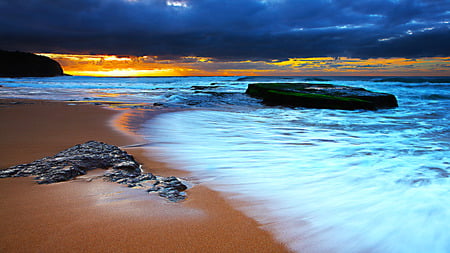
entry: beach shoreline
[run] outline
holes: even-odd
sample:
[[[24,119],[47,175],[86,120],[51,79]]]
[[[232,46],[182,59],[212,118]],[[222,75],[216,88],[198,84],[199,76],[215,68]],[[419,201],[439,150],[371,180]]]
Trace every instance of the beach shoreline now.
[[[114,251],[139,252],[289,252],[284,245],[274,240],[270,233],[261,229],[258,223],[236,210],[216,192],[201,184],[197,184],[187,190],[188,199],[180,203],[171,203],[155,195],[149,195],[145,192],[97,179],[89,182],[99,171],[90,171],[86,178],[81,177],[71,181],[47,185],[38,185],[30,178],[14,178],[0,179],[1,203],[0,215],[1,219],[0,252],[109,252]],[[92,104],[35,100],[13,99],[1,99],[0,104],[0,116],[5,123],[0,126],[0,151],[2,155],[0,162],[0,168],[26,163],[54,154],[71,146],[91,140],[103,141],[110,144],[124,147],[146,142],[139,136],[123,132],[128,128],[124,124],[124,113]],[[155,161],[144,147],[130,147],[124,149],[132,155],[142,164],[145,171],[164,176],[190,177],[188,172],[175,169],[162,162]]]

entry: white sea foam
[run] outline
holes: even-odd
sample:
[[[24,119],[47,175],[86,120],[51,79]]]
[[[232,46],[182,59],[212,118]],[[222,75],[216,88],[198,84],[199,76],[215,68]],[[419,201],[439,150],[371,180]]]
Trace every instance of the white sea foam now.
[[[164,150],[163,157],[181,165],[201,177],[214,177],[211,186],[218,190],[231,193],[234,198],[248,200],[248,206],[240,206],[246,213],[263,224],[281,240],[287,242],[292,249],[301,252],[427,252],[445,253],[450,251],[450,209],[449,128],[439,119],[419,119],[420,113],[407,114],[403,111],[356,112],[321,110],[260,109],[250,112],[195,111],[173,113],[161,115],[146,126],[146,130],[152,133],[151,141]],[[440,126],[434,123],[441,122]]]

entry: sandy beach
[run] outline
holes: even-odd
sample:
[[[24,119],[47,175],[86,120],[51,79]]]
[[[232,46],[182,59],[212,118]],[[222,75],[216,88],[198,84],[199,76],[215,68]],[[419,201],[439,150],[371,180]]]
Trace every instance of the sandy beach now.
[[[0,252],[288,252],[287,248],[273,239],[270,233],[259,228],[259,224],[236,210],[216,192],[207,188],[200,183],[187,190],[188,199],[180,203],[172,203],[155,195],[94,178],[102,172],[95,171],[71,181],[47,185],[38,185],[30,178],[14,178],[0,179]],[[113,110],[90,104],[79,104],[71,105],[67,102],[62,102],[31,100],[5,100],[0,100],[0,150],[1,154],[0,168],[26,163],[51,155],[77,144],[92,140],[100,141],[119,146],[124,146],[144,142],[140,137],[118,130],[125,129],[123,112]],[[190,177],[188,173],[153,160],[146,156],[144,148],[125,148],[127,152],[133,155],[146,171],[165,176]]]

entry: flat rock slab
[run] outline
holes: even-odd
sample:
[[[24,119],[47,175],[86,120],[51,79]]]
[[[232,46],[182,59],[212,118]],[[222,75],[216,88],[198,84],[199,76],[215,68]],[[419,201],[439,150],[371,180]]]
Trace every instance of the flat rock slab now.
[[[60,152],[53,156],[40,159],[28,164],[17,165],[6,169],[0,170],[0,178],[34,176],[38,184],[48,184],[71,180],[78,176],[86,174],[88,170],[99,169],[106,169],[104,175],[102,176],[105,180],[121,184],[125,184],[129,187],[136,187],[145,188],[147,185],[147,192],[156,192],[161,196],[175,202],[185,199],[184,190],[188,188],[175,177],[167,178],[156,176],[151,173],[142,173],[141,165],[135,161],[133,157],[126,152],[115,146],[100,142],[94,141],[90,141],[83,144],[79,144]]]
[[[391,94],[385,93],[372,92],[362,88],[351,87],[347,86],[340,86],[329,84],[295,83],[255,83],[249,84],[245,94],[262,99],[264,104],[271,105],[278,105],[294,107],[300,107],[324,109],[332,109],[355,110],[359,109],[374,110],[385,108],[392,108],[399,107],[395,96]]]

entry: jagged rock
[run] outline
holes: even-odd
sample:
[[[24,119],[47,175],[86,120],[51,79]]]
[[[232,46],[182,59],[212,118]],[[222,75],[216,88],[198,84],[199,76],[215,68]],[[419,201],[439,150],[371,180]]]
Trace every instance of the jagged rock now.
[[[164,179],[162,184],[167,188],[171,188],[175,189],[179,191],[183,191],[187,189],[187,187],[179,181],[176,177],[172,176]]]
[[[171,201],[176,202],[186,199],[186,196],[184,192],[187,188],[180,180],[173,176],[167,178],[156,176],[151,173],[146,173],[138,175],[131,175],[124,171],[118,170],[113,170],[103,174],[106,180],[117,183],[126,185],[131,188],[136,187],[141,187],[145,188],[148,193],[155,192],[159,194],[159,196],[166,198]]]
[[[124,161],[117,164],[114,164],[113,169],[119,170],[123,170],[128,171],[132,173],[136,173],[137,172],[139,167],[136,167],[136,162],[134,161]]]
[[[86,174],[86,171],[99,168],[104,169],[111,167],[123,167],[125,163],[127,172],[137,175],[140,174],[140,165],[136,162],[132,156],[115,146],[95,141],[90,141],[83,144],[80,144],[60,152],[51,157],[46,157],[28,164],[17,165],[4,170],[0,170],[0,178],[9,177],[13,177],[36,176],[38,183],[45,184],[60,182],[69,180],[77,176]]]
[[[46,157],[28,164],[17,165],[0,171],[0,178],[34,176],[39,184],[48,184],[70,180],[81,175],[85,175],[88,170],[97,169],[108,169],[103,176],[106,180],[133,187],[145,187],[150,183],[147,192],[157,192],[162,197],[174,202],[184,200],[186,196],[183,191],[188,188],[175,177],[169,177],[167,178],[156,176],[151,173],[142,173],[140,166],[131,155],[115,146],[95,141],[90,141],[83,144],[80,144],[60,152],[51,157]]]
[[[185,199],[185,194],[186,193],[182,192],[188,188],[183,184],[175,177],[172,176],[167,178],[163,178],[161,183],[159,184],[163,186],[161,187],[160,187],[158,191],[160,196],[163,197],[167,198],[172,201],[176,202]]]
[[[166,198],[173,202],[177,202],[185,199],[185,194],[184,192],[180,192],[175,189],[171,188],[160,188],[162,189],[158,190],[159,194],[159,196]]]
[[[60,76],[64,74],[62,68],[59,63],[47,57],[23,52],[12,52],[0,50],[0,77],[43,77]]]
[[[392,108],[398,106],[397,101],[394,95],[385,93],[372,92],[365,89],[345,86],[339,86],[328,84],[292,83],[256,83],[248,85],[246,92],[250,96],[263,99],[263,103],[270,105],[277,105],[325,109],[335,109],[354,110],[359,109],[374,110],[384,108]]]

